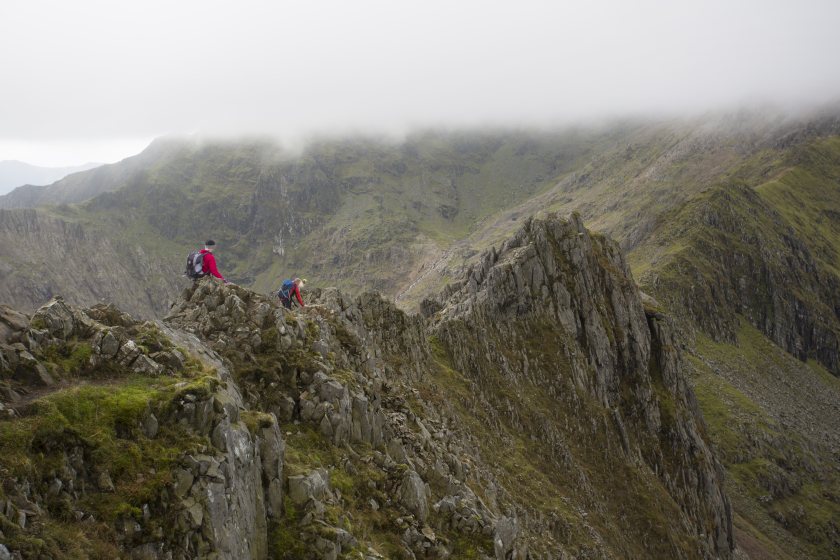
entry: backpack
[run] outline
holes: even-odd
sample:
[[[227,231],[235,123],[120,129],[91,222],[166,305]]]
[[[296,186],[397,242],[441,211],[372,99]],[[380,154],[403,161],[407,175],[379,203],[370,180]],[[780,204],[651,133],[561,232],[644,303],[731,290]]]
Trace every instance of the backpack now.
[[[277,293],[277,297],[284,300],[288,300],[291,298],[291,294],[293,290],[295,285],[293,280],[288,279],[283,281],[280,289]]]
[[[204,254],[197,251],[192,251],[188,256],[186,265],[185,276],[192,279],[198,279],[203,277],[206,275],[203,271],[203,262]]]

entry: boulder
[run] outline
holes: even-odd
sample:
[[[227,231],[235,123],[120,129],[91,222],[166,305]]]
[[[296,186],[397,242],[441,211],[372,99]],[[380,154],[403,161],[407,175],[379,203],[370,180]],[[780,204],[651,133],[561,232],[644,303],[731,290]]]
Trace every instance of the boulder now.
[[[93,333],[95,329],[93,321],[86,315],[69,307],[59,295],[37,310],[31,319],[31,325],[36,328],[44,328],[52,336],[59,339],[65,340],[73,336],[86,337]]]
[[[27,328],[29,324],[28,317],[6,305],[0,305],[0,343],[17,342],[16,336]]]
[[[99,348],[100,354],[106,357],[111,358],[117,355],[117,354],[120,349],[120,340],[114,335],[112,331],[107,331],[100,342]]]
[[[311,500],[319,501],[329,493],[329,476],[326,470],[322,469],[318,469],[307,475],[297,475],[288,477],[289,493],[290,498],[296,505],[303,505],[307,503]]]
[[[426,485],[418,473],[413,470],[409,470],[405,474],[399,489],[398,495],[401,504],[421,522],[426,520],[429,512],[428,497],[429,492]]]
[[[159,375],[163,371],[163,367],[147,356],[141,354],[132,362],[132,370],[138,373],[151,376]]]
[[[108,472],[104,471],[100,473],[97,479],[97,486],[100,491],[110,493],[116,491],[113,483]]]

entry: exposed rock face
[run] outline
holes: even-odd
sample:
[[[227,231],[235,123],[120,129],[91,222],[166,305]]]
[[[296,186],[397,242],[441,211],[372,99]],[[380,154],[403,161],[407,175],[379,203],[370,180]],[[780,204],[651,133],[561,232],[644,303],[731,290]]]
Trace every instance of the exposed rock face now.
[[[103,232],[94,227],[57,218],[35,210],[0,210],[0,300],[30,313],[54,295],[60,295],[73,305],[88,306],[101,302],[119,302],[120,306],[137,316],[148,318],[166,311],[184,282],[179,270],[145,249],[144,245],[148,240],[127,240],[112,233]]]
[[[25,353],[65,384],[92,370],[162,381],[140,408],[96,429],[146,446],[165,445],[171,457],[140,473],[106,460],[103,441],[76,436],[63,443],[55,460],[73,466],[74,476],[55,476],[50,463],[17,473],[0,507],[0,529],[14,528],[12,555],[27,546],[21,535],[42,535],[45,529],[27,522],[63,512],[46,497],[68,487],[67,508],[89,518],[82,504],[101,494],[127,501],[111,517],[94,515],[114,553],[140,558],[336,558],[353,553],[369,558],[476,558],[501,560],[642,557],[729,558],[732,526],[717,462],[702,436],[692,396],[682,377],[680,357],[666,319],[647,317],[616,244],[588,233],[576,217],[569,222],[554,218],[530,222],[498,251],[492,251],[435,305],[431,322],[405,314],[373,292],[350,298],[333,289],[307,293],[308,308],[293,313],[254,292],[207,278],[188,287],[162,324],[139,323],[110,306],[81,311],[55,299],[27,320],[3,310],[8,342],[1,348],[5,361],[28,372]],[[90,351],[72,375],[48,360],[54,350],[83,343]],[[140,476],[163,480],[140,498],[126,493]],[[38,385],[31,377],[4,385],[20,397]],[[23,406],[7,422],[22,422]],[[42,397],[60,410],[63,401]]]
[[[714,190],[705,197],[689,203],[672,218],[672,222],[682,224],[678,241],[689,248],[683,253],[679,253],[648,279],[647,283],[665,298],[669,306],[684,317],[687,323],[695,323],[716,340],[735,341],[739,313],[780,346],[801,360],[814,358],[836,375],[840,374],[840,306],[830,303],[840,301],[840,283],[836,275],[820,265],[808,247],[778,213],[751,188],[739,185],[729,185]]]
[[[116,384],[122,376],[134,374],[169,377],[183,374],[186,358],[178,348],[199,349],[214,367],[213,375],[198,383],[181,382],[175,395],[140,414],[135,427],[117,424],[117,436],[136,430],[151,441],[158,436],[161,423],[188,442],[202,437],[212,445],[184,451],[175,462],[170,464],[172,482],[144,505],[142,518],[119,515],[114,523],[120,548],[129,556],[139,558],[266,558],[268,520],[281,512],[284,444],[274,417],[266,415],[252,432],[241,419],[242,399],[224,363],[195,338],[160,325],[136,322],[113,308],[103,307],[81,311],[56,298],[38,310],[24,326],[19,316],[4,310],[3,323],[14,328],[11,338],[25,341],[11,346],[0,344],[3,379],[9,370],[12,380],[0,382],[0,401],[7,401],[10,421],[38,413],[37,402],[30,405],[26,394],[39,385],[53,385],[18,374],[27,368],[64,374],[47,359],[67,346],[85,349],[85,361],[77,364],[76,375],[93,374],[88,383],[96,384],[96,371],[107,371],[120,377],[106,381]],[[9,501],[0,500],[0,521],[13,522],[12,531],[26,530],[29,520],[61,514],[51,496],[59,496],[80,520],[95,517],[85,512],[84,502],[93,493],[111,494],[120,490],[123,481],[114,479],[97,455],[95,444],[73,438],[49,444],[49,452],[65,465],[61,475],[6,478],[2,493]],[[63,385],[80,383],[69,376],[61,380]],[[150,518],[156,517],[156,525],[149,526]]]
[[[730,507],[723,490],[723,472],[701,433],[702,422],[693,395],[683,376],[679,353],[668,322],[645,315],[640,297],[616,243],[590,234],[575,215],[568,223],[555,217],[530,221],[497,251],[488,251],[459,284],[451,285],[443,295],[444,309],[435,316],[435,331],[444,343],[457,369],[471,377],[480,389],[486,407],[494,408],[516,428],[523,429],[532,422],[538,425],[550,456],[567,456],[566,465],[580,460],[566,438],[578,435],[568,429],[569,415],[564,416],[565,430],[558,418],[546,418],[511,405],[511,398],[528,385],[547,395],[574,414],[592,414],[597,410],[580,404],[586,394],[611,416],[612,424],[596,436],[621,447],[628,457],[639,456],[658,476],[682,511],[682,523],[699,535],[704,557],[728,556],[733,546]]]

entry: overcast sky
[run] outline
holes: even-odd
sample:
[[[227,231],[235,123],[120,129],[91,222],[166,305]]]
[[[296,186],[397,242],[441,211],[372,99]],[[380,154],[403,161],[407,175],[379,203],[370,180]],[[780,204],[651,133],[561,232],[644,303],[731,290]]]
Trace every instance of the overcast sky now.
[[[840,0],[552,1],[345,1],[83,0],[62,1],[2,0],[0,7],[0,158],[52,165],[117,160],[138,151],[154,137],[169,133],[239,134],[267,133],[289,138],[322,132],[399,132],[418,126],[524,125],[568,122],[630,114],[673,115],[768,102],[787,106],[840,99]]]

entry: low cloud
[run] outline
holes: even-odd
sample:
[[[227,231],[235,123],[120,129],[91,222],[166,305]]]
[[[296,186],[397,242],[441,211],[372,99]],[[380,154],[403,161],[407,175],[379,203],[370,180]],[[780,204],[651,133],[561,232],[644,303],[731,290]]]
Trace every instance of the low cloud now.
[[[0,8],[0,68],[4,68],[0,98],[0,147],[18,142],[106,142],[113,138],[141,140],[168,133],[265,134],[288,137],[327,132],[400,132],[420,126],[533,125],[558,124],[625,115],[671,116],[763,103],[792,108],[840,98],[840,32],[840,3],[833,1],[758,1],[683,3],[660,1],[531,2],[348,2],[202,1],[113,3],[104,1],[34,2],[4,2]]]

